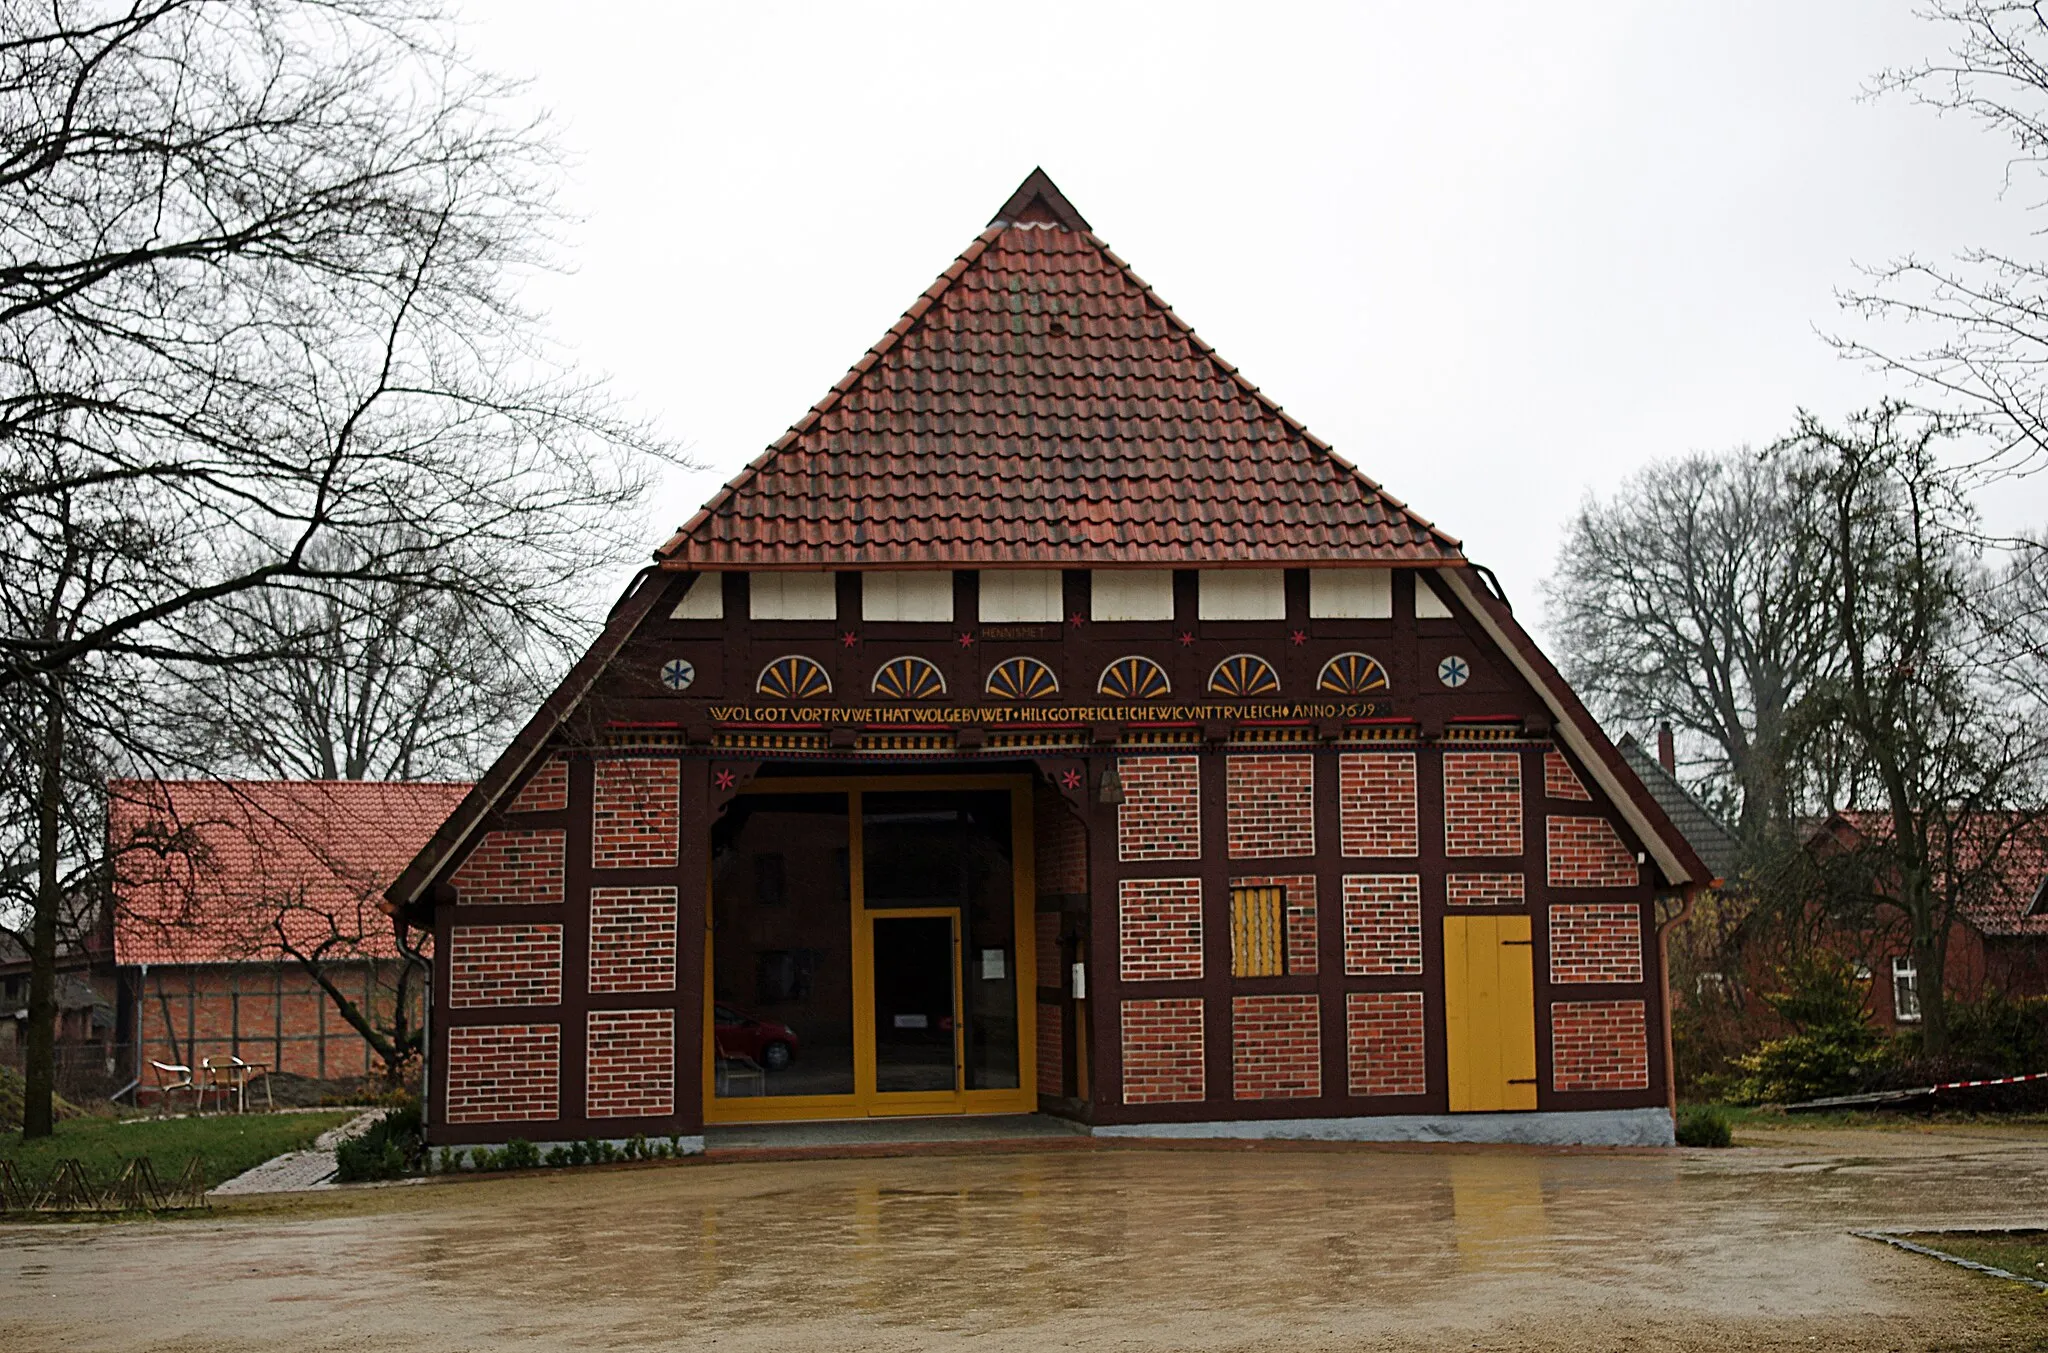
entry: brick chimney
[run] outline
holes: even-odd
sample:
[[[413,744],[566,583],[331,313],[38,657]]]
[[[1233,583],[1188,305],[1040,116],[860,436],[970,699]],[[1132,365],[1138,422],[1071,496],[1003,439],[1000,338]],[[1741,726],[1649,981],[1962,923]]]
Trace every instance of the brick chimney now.
[[[1675,743],[1672,728],[1668,721],[1660,721],[1656,733],[1656,753],[1658,762],[1666,772],[1675,776],[1676,767],[1675,756]]]

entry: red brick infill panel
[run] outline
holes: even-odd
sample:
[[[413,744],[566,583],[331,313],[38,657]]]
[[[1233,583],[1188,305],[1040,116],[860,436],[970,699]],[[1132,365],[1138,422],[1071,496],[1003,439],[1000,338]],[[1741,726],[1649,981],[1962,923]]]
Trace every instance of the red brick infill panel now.
[[[509,811],[515,813],[554,811],[566,809],[568,805],[568,781],[566,761],[559,755],[547,761],[529,780],[509,806]]]
[[[638,868],[670,866],[676,864],[679,840],[678,766],[674,760],[635,758],[608,758],[595,764],[592,817],[592,864],[598,868]]]
[[[1353,975],[1415,974],[1423,971],[1422,956],[1420,876],[1411,874],[1362,874],[1344,876],[1343,924],[1346,974]]]
[[[1200,997],[1154,1000],[1129,1000],[1122,1002],[1121,1019],[1123,1102],[1127,1104],[1198,1102],[1206,1097],[1203,1052],[1204,1005]]]
[[[1446,904],[1451,907],[1520,906],[1525,900],[1525,876],[1518,872],[1497,873],[1454,873],[1446,875]]]
[[[1037,1036],[1036,1040],[1037,1092],[1042,1095],[1061,1096],[1064,1090],[1063,1033],[1063,1015],[1061,1006],[1053,1003],[1038,1003],[1036,1007]]]
[[[1547,818],[1548,883],[1554,888],[1603,888],[1636,886],[1640,871],[1632,854],[1606,817],[1593,816],[1551,816]]]
[[[587,1118],[658,1117],[674,1113],[675,1050],[674,1011],[669,1008],[588,1012]]]
[[[1546,751],[1544,758],[1545,788],[1546,796],[1552,799],[1579,801],[1591,801],[1591,796],[1566,757],[1555,749]]]
[[[1233,876],[1228,884],[1232,889],[1278,887],[1284,889],[1287,954],[1287,972],[1291,975],[1314,975],[1318,969],[1317,879],[1311,874]]]
[[[553,904],[563,901],[565,833],[558,829],[542,830],[505,830],[488,832],[451,878],[461,904]]]
[[[1192,755],[1123,757],[1117,762],[1124,798],[1118,809],[1119,856],[1122,861],[1199,858],[1201,854],[1198,759]]]
[[[1514,752],[1446,752],[1442,758],[1443,774],[1445,850],[1449,856],[1511,856],[1523,853],[1521,774],[1521,755]]]
[[[1616,982],[1631,983],[1643,981],[1643,944],[1641,907],[1632,903],[1554,904],[1549,910],[1549,944],[1551,980],[1556,983]]]
[[[1315,855],[1313,757],[1305,754],[1246,754],[1227,757],[1227,791],[1228,853],[1231,858],[1278,858]]]
[[[1070,812],[1057,794],[1047,793],[1040,798],[1035,814],[1035,863],[1036,885],[1040,893],[1075,894],[1088,892],[1086,826]]]
[[[1119,972],[1124,981],[1200,978],[1203,974],[1201,888],[1199,878],[1122,880],[1119,891]]]
[[[549,1121],[559,1118],[560,1025],[460,1025],[449,1029],[447,1065],[443,1073],[448,1123]]]
[[[1417,801],[1417,760],[1413,752],[1391,753],[1346,753],[1339,757],[1340,834],[1342,855],[1351,858],[1408,858],[1418,854]]]
[[[593,992],[670,991],[676,988],[678,897],[675,887],[613,887],[591,889],[588,989]]]
[[[1349,1092],[1355,1096],[1415,1095],[1425,1093],[1424,993],[1404,992],[1355,992],[1347,994],[1347,1043]]]
[[[559,1004],[562,992],[563,927],[557,924],[542,925],[456,926],[452,929],[449,960],[450,1006],[457,1008]]]
[[[1240,1100],[1319,1098],[1321,1091],[1318,998],[1312,994],[1286,995],[1242,995],[1233,998],[1233,1096]]]
[[[1553,1088],[1558,1091],[1605,1091],[1646,1089],[1649,1085],[1645,1003],[1637,1001],[1558,1002],[1551,1005],[1552,1067]]]

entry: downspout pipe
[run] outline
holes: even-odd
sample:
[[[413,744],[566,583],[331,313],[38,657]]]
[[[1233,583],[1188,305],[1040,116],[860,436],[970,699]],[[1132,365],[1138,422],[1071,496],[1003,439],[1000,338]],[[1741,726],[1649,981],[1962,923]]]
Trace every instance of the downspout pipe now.
[[[1703,886],[1697,883],[1689,883],[1682,890],[1682,904],[1676,913],[1658,926],[1658,961],[1663,994],[1663,1046],[1667,1084],[1667,1106],[1672,1115],[1675,1131],[1677,1108],[1676,1076],[1673,1033],[1673,1009],[1669,976],[1668,938],[1670,933],[1690,916]]]

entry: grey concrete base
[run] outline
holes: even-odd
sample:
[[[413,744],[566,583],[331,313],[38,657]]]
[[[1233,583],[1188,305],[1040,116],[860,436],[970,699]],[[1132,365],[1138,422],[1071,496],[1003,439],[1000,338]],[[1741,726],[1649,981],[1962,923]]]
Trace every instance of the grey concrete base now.
[[[1601,1111],[1478,1113],[1099,1125],[1091,1130],[1097,1137],[1175,1139],[1226,1139],[1662,1147],[1675,1145],[1672,1117],[1663,1107]]]
[[[436,1145],[429,1148],[433,1160],[438,1163],[444,1152],[464,1152],[466,1159],[469,1154],[485,1150],[500,1151],[506,1147],[506,1142]],[[701,1154],[705,1149],[705,1137],[699,1134],[681,1136],[674,1139],[673,1149],[677,1155]],[[546,1140],[532,1141],[533,1146],[543,1157],[555,1146],[567,1150],[575,1146],[580,1139],[558,1141]],[[599,1139],[622,1151],[630,1139],[625,1137],[605,1139]],[[645,1138],[647,1146],[669,1144],[671,1139],[666,1136]],[[461,1168],[465,1170],[470,1168],[466,1163]]]

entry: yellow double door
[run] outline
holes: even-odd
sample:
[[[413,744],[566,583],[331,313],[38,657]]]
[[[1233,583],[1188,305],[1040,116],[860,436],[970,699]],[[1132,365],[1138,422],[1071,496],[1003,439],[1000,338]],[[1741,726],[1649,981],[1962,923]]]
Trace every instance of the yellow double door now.
[[[1444,918],[1444,979],[1449,1110],[1455,1112],[1535,1109],[1536,1105],[1536,1048],[1531,921],[1527,915],[1455,915]]]

